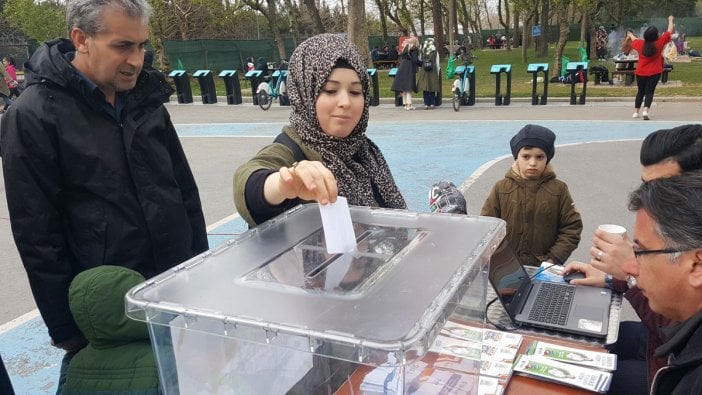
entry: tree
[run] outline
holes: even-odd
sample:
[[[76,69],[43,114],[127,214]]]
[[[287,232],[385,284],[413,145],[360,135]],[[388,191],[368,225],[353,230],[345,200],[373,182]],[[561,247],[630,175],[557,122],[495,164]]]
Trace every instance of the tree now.
[[[243,0],[243,3],[264,15],[264,16],[268,22],[274,41],[277,45],[280,59],[287,59],[286,52],[282,36],[278,27],[278,13],[275,0],[265,0],[265,5],[262,0]]]
[[[570,26],[568,22],[567,10],[569,4],[569,0],[560,0],[554,5],[556,6],[555,11],[557,17],[559,29],[559,38],[556,47],[555,62],[556,66],[552,70],[552,77],[558,77],[563,66],[562,61],[562,57],[568,37]]]
[[[47,41],[59,37],[66,37],[68,32],[65,22],[65,8],[59,0],[36,2],[32,0],[7,0],[4,5],[3,14],[11,26],[20,29],[26,37],[41,42]]]
[[[365,0],[349,0],[348,5],[348,23],[347,27],[348,33],[348,40],[354,44],[361,53],[366,63],[370,67],[372,67],[372,62],[370,57],[368,35],[366,26],[365,9]]]
[[[320,34],[326,32],[320,16],[319,10],[314,0],[302,0],[312,20],[315,34]]]

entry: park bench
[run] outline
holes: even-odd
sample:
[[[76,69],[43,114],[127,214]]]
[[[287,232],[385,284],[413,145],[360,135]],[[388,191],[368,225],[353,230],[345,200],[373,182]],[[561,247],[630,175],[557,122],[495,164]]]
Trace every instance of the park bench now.
[[[625,81],[625,85],[631,85],[634,80],[634,76],[635,70],[629,69],[616,69],[612,71],[611,72],[610,80],[614,80],[615,75],[619,75],[620,79],[621,79]]]
[[[619,75],[621,79],[625,79],[625,85],[631,85],[635,78],[635,70],[627,69],[616,69],[611,72],[611,79],[614,79],[614,75]],[[668,83],[669,73],[673,70],[673,66],[670,64],[664,64],[664,70],[661,77],[661,83],[664,84]]]
[[[376,69],[390,69],[398,66],[399,62],[398,60],[381,60],[383,61],[377,60],[379,61],[374,61],[373,64]]]

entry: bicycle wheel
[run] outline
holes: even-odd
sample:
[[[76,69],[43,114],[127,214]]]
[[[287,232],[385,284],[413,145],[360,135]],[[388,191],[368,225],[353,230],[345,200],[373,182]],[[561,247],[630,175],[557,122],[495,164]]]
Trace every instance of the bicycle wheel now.
[[[459,88],[456,88],[453,93],[453,108],[455,112],[459,111],[461,105],[461,101],[462,95]]]
[[[266,110],[267,110],[271,107],[272,101],[267,92],[263,90],[262,90],[258,92],[258,103],[261,109]]]

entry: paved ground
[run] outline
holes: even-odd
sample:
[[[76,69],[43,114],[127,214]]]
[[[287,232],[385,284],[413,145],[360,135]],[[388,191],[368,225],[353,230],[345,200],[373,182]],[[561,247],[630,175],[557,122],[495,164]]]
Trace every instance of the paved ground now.
[[[387,103],[371,109],[371,123],[397,122],[408,126],[424,125],[439,128],[448,121],[458,121],[466,128],[455,133],[470,133],[476,125],[485,125],[485,120],[497,125],[502,121],[510,122],[504,136],[515,133],[515,123],[537,123],[541,121],[569,121],[580,126],[592,124],[599,134],[605,134],[611,142],[597,142],[575,145],[559,146],[553,163],[559,177],[567,181],[583,215],[585,224],[581,246],[573,255],[577,258],[586,258],[592,232],[598,223],[608,222],[622,224],[630,230],[634,219],[625,209],[626,194],[636,186],[639,177],[638,154],[640,140],[619,141],[628,128],[650,131],[685,123],[702,123],[702,99],[678,99],[658,98],[652,110],[652,121],[631,120],[632,99],[589,100],[586,105],[571,106],[562,100],[550,99],[547,106],[531,106],[529,101],[513,99],[511,106],[495,107],[490,100],[480,100],[476,106],[463,108],[455,113],[446,99],[443,106],[432,111],[417,110],[408,112]],[[231,196],[231,177],[234,169],[270,141],[270,137],[240,134],[235,137],[186,137],[182,141],[200,188],[207,223],[214,230],[235,214]],[[0,179],[0,270],[3,274],[0,289],[0,350],[6,362],[13,357],[15,343],[28,340],[20,335],[6,341],[2,338],[29,329],[19,324],[26,320],[36,326],[36,312],[24,271],[17,255],[11,235],[6,205],[4,184]],[[287,121],[290,109],[274,106],[267,113],[250,104],[231,106],[225,104],[203,105],[199,103],[184,105],[172,104],[168,105],[174,124],[197,124],[258,123],[257,128],[268,127],[259,123],[271,123],[272,135],[278,132],[280,123]],[[470,213],[477,213],[487,192],[494,182],[503,176],[512,158],[498,158],[475,172],[467,172],[463,177]],[[32,374],[16,364],[10,367],[13,378]],[[48,353],[48,338],[32,339],[42,345],[36,353]],[[439,147],[452,145],[449,139],[431,142]],[[480,145],[465,149],[465,155],[472,155],[472,150],[481,150]],[[395,138],[400,140],[405,130],[400,129]],[[51,375],[45,391],[51,392]],[[413,152],[405,152],[406,157],[411,161]],[[589,141],[587,135],[577,141]],[[45,333],[39,327],[35,333]]]

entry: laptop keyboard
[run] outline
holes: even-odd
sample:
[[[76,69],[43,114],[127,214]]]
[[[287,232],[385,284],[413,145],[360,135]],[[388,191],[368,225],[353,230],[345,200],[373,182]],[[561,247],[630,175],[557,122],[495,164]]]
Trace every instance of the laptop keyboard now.
[[[543,282],[540,287],[529,315],[529,320],[545,323],[560,325],[565,325],[567,320],[568,314],[573,298],[575,290],[575,286],[564,286],[563,284]]]

